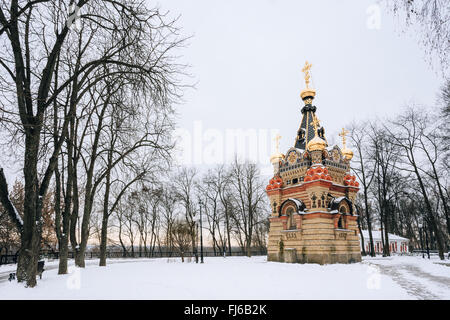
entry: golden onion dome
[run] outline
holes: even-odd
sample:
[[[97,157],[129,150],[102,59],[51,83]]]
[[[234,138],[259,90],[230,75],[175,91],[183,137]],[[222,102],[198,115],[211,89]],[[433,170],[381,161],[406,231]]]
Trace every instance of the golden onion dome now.
[[[313,89],[312,89],[309,88],[305,89],[301,91],[300,95],[303,101],[306,97],[310,97],[314,98],[315,97],[316,91]]]
[[[286,157],[281,153],[277,153],[273,154],[270,158],[270,161],[272,164],[277,163]]]
[[[350,161],[353,157],[353,153],[350,149],[346,148],[345,148],[341,150],[343,151],[342,152],[345,158]]]
[[[323,139],[316,135],[313,139],[308,142],[307,146],[307,150],[312,151],[323,151],[326,147],[327,144],[326,143]]]

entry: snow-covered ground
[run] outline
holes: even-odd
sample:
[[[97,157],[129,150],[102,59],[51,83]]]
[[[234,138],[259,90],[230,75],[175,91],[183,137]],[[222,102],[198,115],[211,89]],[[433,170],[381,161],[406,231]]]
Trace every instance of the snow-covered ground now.
[[[439,261],[407,256],[386,258],[364,258],[363,262],[354,264],[338,264],[321,266],[316,264],[290,264],[267,262],[266,257],[214,257],[205,258],[205,264],[181,263],[179,258],[171,258],[124,260],[112,260],[107,267],[97,267],[98,260],[91,260],[84,269],[71,267],[70,274],[58,276],[56,268],[44,272],[43,279],[38,281],[38,286],[30,290],[16,282],[0,281],[0,300],[9,299],[234,299],[416,299],[450,299],[450,266],[435,263]],[[8,267],[2,267],[0,273],[6,271]],[[55,267],[57,262],[47,264]]]

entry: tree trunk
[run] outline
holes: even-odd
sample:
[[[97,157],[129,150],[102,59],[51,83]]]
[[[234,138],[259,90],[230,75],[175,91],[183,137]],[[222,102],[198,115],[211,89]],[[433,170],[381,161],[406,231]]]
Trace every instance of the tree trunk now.
[[[385,243],[383,252],[383,256],[390,256],[390,249],[389,236],[388,231],[389,233],[388,211],[387,206],[385,206],[386,209],[384,215],[384,241]]]
[[[380,220],[380,234],[381,236],[382,254],[384,257],[384,251],[385,253],[384,248],[385,244],[384,237],[384,232],[383,217],[381,217]]]
[[[73,172],[73,178],[72,183],[73,187],[72,206],[72,212],[70,218],[70,241],[73,253],[74,252],[75,254],[78,250],[76,231],[77,221],[78,221],[79,207],[79,201],[78,180],[77,167],[78,157],[74,157]]]
[[[362,234],[361,228],[360,217],[358,217],[358,220],[357,218],[359,233],[360,231],[361,241],[362,255],[365,256],[366,256],[365,246],[363,232]]]
[[[111,173],[112,172],[108,171],[106,177],[105,186],[105,190],[103,206],[103,210],[102,223],[101,231],[100,254],[100,261],[99,266],[106,266],[106,258],[107,236],[108,223],[109,213],[109,199],[111,184]],[[112,147],[108,152],[108,167],[112,162]]]
[[[103,214],[102,225],[101,233],[100,252],[100,259],[99,266],[106,266],[106,259],[107,239],[107,235],[108,219],[108,215]]]
[[[370,256],[375,257],[376,255],[374,247],[372,231],[372,227],[370,213],[369,214],[368,196],[366,188],[364,188],[364,194],[365,210],[367,223],[369,236],[369,246]]]
[[[83,218],[81,229],[81,240],[78,246],[78,251],[75,252],[75,262],[76,266],[83,268],[85,267],[85,253],[88,239],[89,235],[89,223],[88,218]]]
[[[232,254],[231,243],[230,231],[229,220],[228,211],[226,207],[226,220],[227,236],[228,246],[229,256],[233,255]]]
[[[127,255],[127,250],[125,245],[122,239],[122,227],[120,223],[119,228],[119,241],[122,248],[123,253],[122,256],[122,257],[126,257]]]
[[[40,136],[39,129],[35,128],[33,129],[28,129],[26,133],[25,144],[25,153],[24,170],[25,186],[23,230],[21,240],[21,247],[19,251],[19,256],[16,274],[19,282],[26,281],[28,287],[34,287],[36,284],[37,264],[39,256],[41,220],[41,213],[42,205],[39,203],[43,200],[38,195],[38,178],[37,171],[38,153]]]
[[[73,117],[70,121],[70,135],[68,135],[67,144],[67,173],[66,192],[64,200],[64,209],[62,219],[62,228],[61,243],[59,261],[59,265],[58,274],[67,274],[68,258],[69,233],[70,229],[70,221],[72,198],[73,176],[73,149],[74,124]]]

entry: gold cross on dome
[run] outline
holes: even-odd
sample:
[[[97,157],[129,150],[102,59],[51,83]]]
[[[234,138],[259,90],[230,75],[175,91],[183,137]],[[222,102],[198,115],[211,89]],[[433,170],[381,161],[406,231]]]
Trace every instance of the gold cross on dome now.
[[[304,77],[307,89],[309,88],[310,76],[310,70],[312,66],[311,64],[306,61],[305,64],[305,65],[302,70],[302,71],[305,75]]]
[[[277,134],[274,139],[276,143],[276,153],[279,153],[279,140],[283,137],[281,136],[278,134]]]
[[[339,134],[340,137],[341,135],[343,142],[343,148],[347,147],[346,146],[346,135],[350,132],[347,130],[344,129],[346,128],[342,128],[342,130]]]
[[[316,134],[317,134],[317,130],[320,125],[320,121],[319,120],[315,114],[313,114],[313,121],[309,124],[313,125],[315,133]]]

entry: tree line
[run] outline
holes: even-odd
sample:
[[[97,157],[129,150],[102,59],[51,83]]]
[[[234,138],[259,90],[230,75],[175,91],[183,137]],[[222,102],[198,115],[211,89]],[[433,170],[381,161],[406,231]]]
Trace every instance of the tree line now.
[[[113,221],[108,227],[114,237],[108,240],[109,244],[119,246],[125,255],[135,256],[135,247],[146,256],[150,256],[156,252],[178,252],[182,257],[188,252],[198,255],[199,235],[202,227],[205,246],[210,246],[216,255],[226,250],[230,256],[232,247],[237,246],[250,257],[252,248],[264,249],[266,245],[266,237],[268,230],[268,209],[262,180],[257,165],[247,162],[236,161],[229,165],[220,165],[203,173],[194,168],[180,167],[161,177],[161,181],[151,184],[140,183],[126,192],[113,217]],[[100,237],[100,254],[103,259],[107,241]]]
[[[449,146],[450,80],[443,88],[436,108],[417,105],[404,107],[400,114],[385,119],[374,119],[350,125],[350,138],[355,155],[352,164],[352,168],[359,180],[361,189],[356,204],[360,217],[361,226],[369,231],[369,239],[364,239],[369,245],[371,255],[375,254],[372,232],[375,223],[382,232],[383,256],[389,255],[389,232],[411,239],[411,248],[421,249],[426,237],[430,239],[430,245],[432,249],[438,250],[440,259],[444,259],[444,254],[450,246],[449,183]]]
[[[226,253],[232,256],[232,247],[238,247],[250,257],[253,249],[265,250],[268,227],[269,206],[258,165],[248,162],[240,162],[237,158],[231,165],[219,165],[202,173],[195,168],[179,167],[167,173],[162,171],[157,181],[149,182],[142,178],[124,190],[122,185],[105,186],[99,189],[90,219],[89,236],[91,243],[96,243],[94,250],[98,250],[100,258],[99,266],[106,266],[107,248],[117,248],[122,251],[123,257],[152,256],[159,254],[178,253],[183,259],[188,253],[198,255],[200,227],[203,227],[204,244],[212,249],[215,255]],[[56,188],[52,188],[44,201],[41,246],[41,250],[50,251],[60,250],[57,236],[56,211]],[[0,252],[13,253],[11,247],[20,247],[20,233],[2,207],[0,213]],[[24,185],[17,179],[10,194],[10,199],[19,212],[19,216],[23,216]],[[103,201],[109,191],[108,202]],[[70,247],[71,251],[76,253],[76,247]],[[75,225],[77,235],[81,229]],[[67,252],[61,259],[67,259]]]

